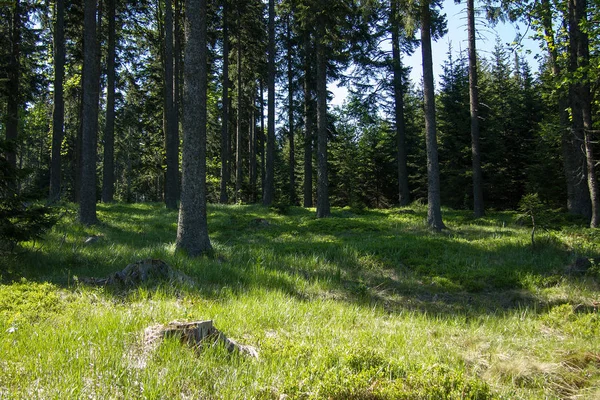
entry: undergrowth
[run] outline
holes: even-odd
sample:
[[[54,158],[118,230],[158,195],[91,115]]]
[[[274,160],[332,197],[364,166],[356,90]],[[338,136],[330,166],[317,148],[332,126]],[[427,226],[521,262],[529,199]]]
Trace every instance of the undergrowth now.
[[[99,205],[100,224],[89,228],[76,224],[74,208],[65,204],[63,218],[43,240],[26,243],[15,252],[0,254],[0,398],[124,398],[395,399],[596,398],[600,396],[600,327],[597,259],[600,254],[598,233],[566,219],[551,230],[540,230],[532,247],[529,230],[513,213],[499,212],[474,221],[466,212],[446,210],[444,216],[448,230],[436,234],[425,227],[426,208],[418,205],[402,209],[376,210],[334,209],[331,219],[315,219],[314,211],[292,207],[267,209],[257,206],[209,206],[209,232],[215,250],[213,256],[190,259],[174,251],[177,215],[158,204]],[[150,354],[144,351],[143,332],[146,327],[171,321],[213,319],[217,328],[240,342],[259,348],[259,360],[231,355],[218,346],[199,353],[170,339]],[[83,277],[104,277],[136,261],[150,257],[161,259],[190,278],[191,282],[149,282],[133,287],[97,287],[83,284]],[[572,275],[567,267],[579,257],[591,258],[592,266],[587,274]],[[98,237],[91,244],[84,244],[89,236]]]

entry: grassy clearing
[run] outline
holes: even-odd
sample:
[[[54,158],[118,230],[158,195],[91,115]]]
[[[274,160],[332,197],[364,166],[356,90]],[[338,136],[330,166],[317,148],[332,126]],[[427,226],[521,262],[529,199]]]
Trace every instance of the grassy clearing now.
[[[581,277],[566,276],[563,271],[577,256],[600,257],[600,233],[576,225],[540,234],[536,248],[530,246],[529,229],[518,225],[512,213],[496,213],[476,222],[463,212],[447,211],[444,219],[450,230],[438,235],[428,231],[424,223],[426,211],[423,207],[374,211],[334,210],[332,219],[316,220],[313,211],[291,207],[285,215],[257,206],[210,206],[209,227],[215,251],[214,257],[193,259],[174,253],[177,214],[157,204],[99,205],[101,225],[87,228],[74,223],[74,209],[67,207],[62,220],[43,242],[25,244],[18,254],[0,254],[0,398],[213,398],[388,399],[599,398],[600,394],[600,330],[598,270]],[[259,360],[232,356],[219,346],[197,353],[169,339],[152,353],[144,353],[141,334],[146,326],[177,320],[214,319],[217,327],[227,335],[259,349]],[[78,282],[78,277],[102,277],[146,257],[160,258],[192,278],[197,284],[159,282],[129,289],[91,287]],[[84,239],[92,234],[101,237],[95,244],[84,245]]]

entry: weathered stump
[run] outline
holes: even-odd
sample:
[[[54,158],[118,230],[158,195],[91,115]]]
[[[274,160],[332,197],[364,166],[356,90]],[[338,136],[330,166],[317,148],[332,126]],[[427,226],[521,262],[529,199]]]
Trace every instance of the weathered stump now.
[[[117,284],[126,286],[140,284],[152,280],[175,280],[183,282],[192,283],[191,279],[182,273],[174,270],[164,261],[157,259],[147,258],[149,259],[142,260],[129,264],[122,270],[114,273],[105,278],[80,278],[82,282],[95,285],[113,285]]]
[[[235,352],[253,357],[258,359],[258,352],[255,347],[240,344],[234,340],[228,338],[214,326],[212,320],[205,321],[183,322],[174,321],[166,325],[157,325],[146,328],[144,334],[146,347],[153,349],[165,338],[170,337],[180,338],[181,343],[189,346],[199,351],[206,346],[213,346],[220,343],[231,353]]]

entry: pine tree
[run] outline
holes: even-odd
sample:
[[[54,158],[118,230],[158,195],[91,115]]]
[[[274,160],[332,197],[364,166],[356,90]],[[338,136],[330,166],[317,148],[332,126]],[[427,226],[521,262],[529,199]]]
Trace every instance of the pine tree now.
[[[428,190],[428,211],[427,222],[430,227],[438,231],[445,228],[442,218],[441,211],[439,167],[436,128],[436,122],[435,99],[433,83],[433,66],[431,44],[432,21],[431,10],[431,5],[436,5],[428,0],[421,0],[420,10],[421,34],[421,42],[423,66],[424,103],[425,115],[425,123],[427,154]]]
[[[79,192],[79,209],[78,218],[81,223],[88,225],[97,223],[96,208],[96,168],[99,94],[99,69],[97,29],[96,28],[97,22],[96,18],[97,6],[96,0],[84,0],[84,58],[82,75],[83,95],[81,129],[81,173],[80,178],[81,186]]]
[[[64,0],[56,0],[55,6],[54,41],[53,39],[54,51],[54,90],[53,113],[52,136],[52,157],[50,175],[50,184],[49,201],[55,201],[59,199],[61,192],[61,153],[64,134],[64,121],[65,117],[64,94],[65,54],[64,18],[65,8]]]
[[[206,151],[207,93],[207,39],[206,0],[186,0],[185,45],[183,123],[184,145],[183,150],[182,191],[178,223],[176,247],[183,250],[190,256],[196,256],[210,252],[212,248],[208,234],[206,200]]]

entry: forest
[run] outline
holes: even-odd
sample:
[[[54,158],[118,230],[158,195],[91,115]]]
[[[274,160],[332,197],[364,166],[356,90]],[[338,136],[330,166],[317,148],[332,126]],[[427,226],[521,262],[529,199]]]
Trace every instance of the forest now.
[[[600,399],[600,239],[599,155],[600,76],[600,2],[596,0],[455,0],[461,15],[449,15],[443,0],[54,0],[0,0],[0,399],[391,399]],[[431,43],[448,40],[450,18],[461,18],[468,40],[459,44],[449,43],[446,54],[434,51]],[[523,27],[512,44],[489,36],[500,23]],[[349,93],[342,102],[333,93],[337,85]],[[409,58],[418,56],[420,71],[411,71]],[[526,37],[536,42],[537,50],[522,48]]]
[[[382,1],[336,1],[327,3],[290,0],[271,2],[245,0],[234,2],[209,2],[205,5],[206,97],[199,106],[206,112],[205,141],[206,200],[211,203],[253,203],[316,206],[319,217],[328,215],[330,206],[386,208],[418,201],[429,204],[429,224],[437,230],[443,226],[439,206],[473,210],[475,216],[483,216],[486,209],[515,210],[524,196],[536,194],[549,209],[564,209],[598,227],[597,119],[598,111],[598,5],[594,2],[525,1],[465,3],[464,14],[469,36],[468,50],[446,54],[440,79],[434,88],[430,42],[446,35],[446,16],[440,2]],[[184,148],[186,7],[181,0],[132,2],[105,0],[98,2],[50,2],[16,1],[2,3],[1,83],[2,136],[12,147],[4,152],[8,164],[30,172],[18,182],[18,194],[83,203],[82,221],[94,221],[95,201],[164,202],[169,210],[178,208]],[[477,28],[501,21],[513,21],[526,25],[540,47],[536,74],[520,52],[499,42],[481,56],[477,51]],[[411,82],[402,59],[420,50],[423,56],[422,82]],[[343,105],[329,108],[328,82],[344,84],[350,92]]]

